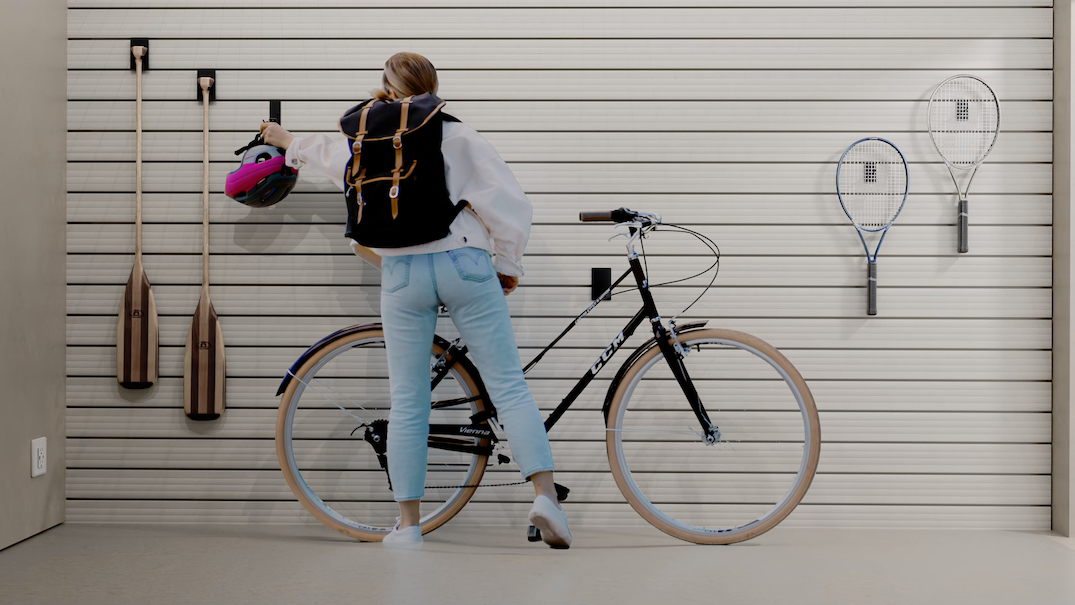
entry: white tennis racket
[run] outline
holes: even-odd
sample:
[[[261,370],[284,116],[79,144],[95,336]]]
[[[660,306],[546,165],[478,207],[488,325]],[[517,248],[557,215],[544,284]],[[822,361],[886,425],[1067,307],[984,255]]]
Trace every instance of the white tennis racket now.
[[[928,107],[928,128],[932,141],[948,168],[958,195],[958,252],[968,253],[968,208],[967,195],[977,169],[992,149],[999,133],[1000,117],[999,103],[992,89],[981,79],[971,75],[958,75],[947,79],[936,88],[930,99]],[[955,171],[965,172],[969,170],[970,174],[965,190],[961,188]]]
[[[906,160],[897,147],[889,141],[879,138],[867,138],[854,142],[844,153],[837,167],[836,180],[837,192],[842,208],[857,230],[866,252],[868,262],[867,285],[867,313],[872,316],[877,314],[877,253],[889,228],[902,209],[907,196],[909,176]],[[872,254],[864,236],[872,232],[881,232],[881,236]]]

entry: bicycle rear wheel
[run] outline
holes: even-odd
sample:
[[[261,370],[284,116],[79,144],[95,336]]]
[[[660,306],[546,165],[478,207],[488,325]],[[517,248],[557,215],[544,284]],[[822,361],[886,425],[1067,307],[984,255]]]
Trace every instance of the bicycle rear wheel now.
[[[343,331],[336,338],[318,344],[315,352],[296,370],[281,399],[276,428],[276,451],[286,482],[304,508],[325,525],[341,533],[363,541],[380,541],[394,526],[399,511],[390,491],[388,474],[381,466],[375,446],[386,442],[390,394],[383,332],[378,328]],[[484,472],[488,455],[430,448],[425,493],[421,505],[423,534],[432,531],[453,517],[471,498]],[[485,409],[478,380],[469,363],[458,359],[433,391],[432,424],[470,424],[470,416]],[[455,445],[489,446],[487,439],[462,437],[450,439]],[[438,338],[431,348],[431,366],[443,356],[447,343]]]
[[[820,451],[820,425],[812,396],[802,376],[778,350],[756,337],[729,329],[698,329],[679,334],[679,342],[688,353],[683,361],[712,422],[721,430],[716,444],[706,444],[695,416],[658,347],[646,351],[626,371],[612,394],[606,428],[606,447],[615,482],[632,507],[652,525],[677,538],[702,544],[725,544],[747,540],[771,529],[790,514],[806,493],[817,467]]]

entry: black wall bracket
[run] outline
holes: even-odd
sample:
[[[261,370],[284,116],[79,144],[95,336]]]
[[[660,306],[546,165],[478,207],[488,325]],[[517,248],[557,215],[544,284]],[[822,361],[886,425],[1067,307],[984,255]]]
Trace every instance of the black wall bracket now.
[[[149,56],[148,52],[149,46],[149,38],[130,38],[130,47],[142,46],[147,48],[147,52],[142,58],[142,71],[148,71],[150,63],[149,62]],[[132,71],[136,69],[136,62],[133,53],[129,53],[129,67]]]
[[[281,100],[269,100],[269,121],[279,124],[281,123]]]
[[[216,100],[216,70],[205,70],[199,69],[195,80],[196,98],[199,102],[202,101],[202,92],[198,80],[203,77],[209,77],[214,79],[214,83],[208,89],[210,103]]]
[[[612,282],[611,277],[611,268],[591,268],[591,299],[595,300],[610,287]],[[611,300],[611,293],[605,296],[604,300]]]

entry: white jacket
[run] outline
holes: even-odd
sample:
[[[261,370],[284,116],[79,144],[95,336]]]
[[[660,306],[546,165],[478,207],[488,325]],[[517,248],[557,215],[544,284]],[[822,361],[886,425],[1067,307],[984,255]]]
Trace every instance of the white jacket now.
[[[484,249],[494,256],[494,268],[499,273],[512,276],[523,276],[521,260],[527,243],[532,219],[532,207],[510,169],[491,144],[473,129],[463,123],[445,121],[443,125],[442,153],[444,158],[447,188],[451,201],[468,200],[469,206],[450,224],[450,234],[441,240],[419,245],[400,248],[373,248],[375,253],[386,256],[432,253],[468,247]],[[287,149],[286,160],[289,165],[329,176],[342,190],[344,186],[344,171],[351,154],[347,141],[335,140],[324,134],[295,139]]]

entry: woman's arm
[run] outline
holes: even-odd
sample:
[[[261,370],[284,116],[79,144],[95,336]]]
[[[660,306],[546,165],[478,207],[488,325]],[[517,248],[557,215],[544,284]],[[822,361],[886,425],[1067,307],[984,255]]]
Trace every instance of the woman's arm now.
[[[344,190],[344,173],[351,156],[350,151],[346,144],[322,134],[298,138],[278,124],[264,121],[261,125],[262,136],[266,143],[286,149],[286,161],[289,166],[298,169],[302,168],[330,177],[337,186]]]
[[[261,125],[262,136],[267,144],[278,146],[287,150],[286,160],[289,166],[311,170],[328,176],[343,190],[344,172],[351,155],[347,146],[325,135],[297,138],[277,123],[266,122]],[[351,245],[352,249],[357,256],[377,268],[381,269],[381,256],[352,240]]]
[[[448,123],[442,148],[448,169],[448,183],[453,199],[466,200],[491,235],[496,256],[494,267],[499,274],[510,277],[523,276],[522,258],[529,236],[532,217],[532,206],[507,164],[490,144],[474,130],[460,123]]]

